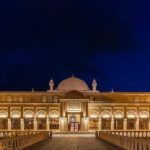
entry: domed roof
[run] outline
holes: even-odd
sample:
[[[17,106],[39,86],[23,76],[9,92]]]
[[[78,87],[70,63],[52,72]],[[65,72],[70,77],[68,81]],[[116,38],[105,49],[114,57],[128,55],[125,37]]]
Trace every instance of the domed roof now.
[[[89,89],[88,85],[82,80],[73,76],[71,77],[66,79],[60,82],[57,88],[57,90],[62,91],[74,91],[72,90],[81,91],[88,91]]]

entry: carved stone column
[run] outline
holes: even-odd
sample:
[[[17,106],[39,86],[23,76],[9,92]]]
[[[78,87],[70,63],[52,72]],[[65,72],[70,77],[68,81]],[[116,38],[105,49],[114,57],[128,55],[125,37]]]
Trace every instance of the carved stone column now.
[[[102,120],[103,119],[99,118],[99,129],[97,130],[101,131],[102,129]]]
[[[148,124],[148,128],[150,131],[150,119],[149,117]]]
[[[136,121],[136,127],[135,125],[136,130],[139,130],[139,120],[141,119],[137,118]]]
[[[10,132],[11,128],[11,120],[12,119],[8,118],[8,129]]]
[[[68,125],[67,122],[67,118],[65,117],[61,117],[60,120],[60,131],[62,132],[63,131],[67,131],[68,130],[68,126],[67,128]]]
[[[38,118],[34,117],[34,131],[37,131],[37,119]]]
[[[21,118],[21,131],[24,131],[24,120],[25,119]]]
[[[88,131],[88,127],[89,121],[88,117],[83,117],[82,119],[81,126],[81,130],[84,131]]]
[[[46,123],[46,129],[49,131],[50,128],[49,127],[50,120],[49,122],[49,116],[47,116]]]
[[[127,130],[127,120],[128,119],[124,118],[124,123],[123,124],[124,128],[123,126],[124,130]]]
[[[111,121],[111,130],[114,130],[114,118],[112,118]]]

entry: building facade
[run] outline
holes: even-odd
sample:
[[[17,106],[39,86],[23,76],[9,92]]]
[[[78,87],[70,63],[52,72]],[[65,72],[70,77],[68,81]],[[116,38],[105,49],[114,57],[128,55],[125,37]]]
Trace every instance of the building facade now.
[[[150,93],[130,92],[101,92],[97,91],[97,84],[96,80],[93,80],[92,85],[92,89],[90,89],[86,83],[82,80],[73,76],[60,82],[58,86],[54,89],[54,83],[51,79],[49,84],[50,88],[47,92],[38,92],[34,91],[26,92],[0,92],[0,131],[57,131],[61,132],[68,131],[76,132],[80,131],[87,132],[87,131],[106,130],[116,131],[120,130],[129,131],[133,130],[137,131],[142,130],[150,130],[150,120],[149,116],[150,112]]]

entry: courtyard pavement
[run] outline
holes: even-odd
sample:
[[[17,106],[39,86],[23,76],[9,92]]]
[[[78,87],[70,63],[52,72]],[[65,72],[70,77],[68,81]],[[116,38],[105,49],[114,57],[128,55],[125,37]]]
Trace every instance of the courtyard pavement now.
[[[34,145],[24,150],[121,150],[121,149],[111,144],[99,139],[97,139],[94,137],[52,137],[54,138],[50,139],[47,140]]]

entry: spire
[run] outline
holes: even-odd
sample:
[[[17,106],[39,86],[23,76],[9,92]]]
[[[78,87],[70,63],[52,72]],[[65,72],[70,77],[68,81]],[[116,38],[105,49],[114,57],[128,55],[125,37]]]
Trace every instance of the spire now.
[[[92,84],[92,91],[96,92],[97,90],[97,83],[94,77]]]
[[[52,77],[49,83],[50,91],[51,93],[54,89],[54,80],[53,82]]]
[[[114,91],[114,89],[111,89],[112,94]]]

